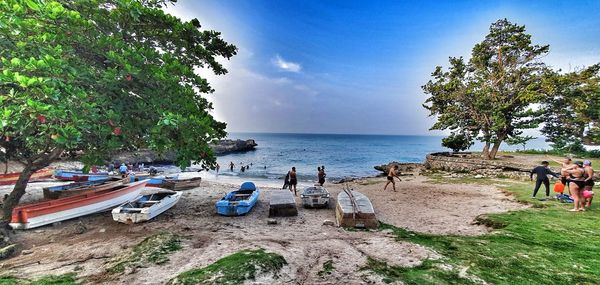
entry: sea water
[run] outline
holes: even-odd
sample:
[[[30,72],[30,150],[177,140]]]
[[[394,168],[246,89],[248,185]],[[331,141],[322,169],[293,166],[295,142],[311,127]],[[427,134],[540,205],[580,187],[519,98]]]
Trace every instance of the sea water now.
[[[375,135],[310,134],[241,133],[230,133],[228,139],[254,139],[258,145],[255,150],[224,155],[217,158],[220,168],[219,176],[212,170],[201,175],[206,179],[211,180],[215,179],[235,181],[250,180],[271,181],[275,185],[281,184],[285,175],[292,167],[296,168],[299,181],[312,182],[317,180],[317,166],[325,166],[328,181],[338,180],[342,178],[371,176],[379,174],[373,167],[393,161],[402,162],[423,162],[427,153],[449,150],[441,146],[441,136]],[[528,143],[526,147],[530,149],[545,149],[549,146],[540,138]],[[500,150],[514,150],[523,146],[511,146],[503,144]],[[481,144],[476,144],[471,149],[475,151],[481,151]],[[244,173],[239,169],[243,166],[251,165]],[[230,171],[229,166],[232,161],[235,165],[234,170]]]

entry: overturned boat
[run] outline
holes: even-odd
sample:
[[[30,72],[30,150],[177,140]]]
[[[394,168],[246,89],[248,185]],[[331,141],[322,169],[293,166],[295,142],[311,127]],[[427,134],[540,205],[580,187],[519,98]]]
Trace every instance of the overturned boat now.
[[[147,187],[142,192],[140,196],[112,210],[112,216],[115,221],[128,224],[144,222],[149,220],[159,215],[174,206],[180,199],[183,193],[159,188]]]
[[[91,181],[79,182],[75,182],[64,185],[45,187],[43,188],[43,192],[44,198],[49,199],[56,199],[65,197],[69,197],[89,192],[104,190],[114,188],[128,183],[130,179],[124,178],[120,178],[108,177],[104,180]]]
[[[195,188],[200,186],[201,181],[201,177],[192,177],[194,178],[180,179],[176,179],[166,178],[163,182],[161,187],[164,188],[176,191],[185,190]]]
[[[260,192],[253,182],[243,182],[238,190],[230,192],[224,197],[216,203],[216,210],[218,214],[226,216],[237,216],[247,214],[254,206],[257,203]]]
[[[338,194],[336,209],[336,219],[339,227],[351,227],[376,229],[379,225],[375,215],[374,209],[368,197],[361,193],[356,191],[352,191],[350,188],[346,187],[346,189]]]
[[[84,193],[74,196],[45,201],[29,204],[19,205],[13,209],[11,220],[9,224],[13,229],[29,229],[90,214],[104,212],[133,199],[138,196],[147,183],[145,180],[119,186],[114,188]]]

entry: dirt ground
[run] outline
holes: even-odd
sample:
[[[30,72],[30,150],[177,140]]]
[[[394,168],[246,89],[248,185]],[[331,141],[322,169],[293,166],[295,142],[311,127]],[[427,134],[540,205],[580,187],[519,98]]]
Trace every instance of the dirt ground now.
[[[203,181],[201,187],[185,191],[181,201],[172,209],[150,222],[132,225],[119,224],[113,221],[109,213],[98,214],[26,231],[17,231],[12,237],[22,244],[22,253],[0,263],[0,272],[22,278],[33,278],[44,275],[76,272],[78,277],[87,282],[110,284],[161,284],[183,271],[208,265],[225,256],[243,249],[262,248],[282,255],[289,264],[282,269],[278,280],[272,280],[272,275],[261,276],[250,284],[382,284],[381,278],[361,269],[370,257],[395,265],[414,266],[429,258],[439,258],[438,254],[418,245],[395,241],[386,231],[347,231],[334,226],[322,225],[325,220],[335,221],[334,209],[306,209],[299,207],[298,217],[277,218],[277,225],[268,225],[268,203],[272,189],[262,189],[259,202],[249,215],[238,217],[223,217],[215,214],[214,203],[236,186]],[[525,207],[491,186],[450,184],[446,185],[427,183],[427,177],[403,177],[404,181],[396,184],[398,192],[382,191],[386,178],[371,178],[349,183],[350,187],[369,196],[380,221],[415,231],[439,234],[479,235],[490,231],[486,227],[472,224],[479,214],[509,211]],[[107,275],[105,271],[109,260],[129,250],[147,236],[162,231],[169,231],[184,236],[183,249],[172,254],[166,264],[153,266],[114,276]],[[25,198],[30,201],[41,197],[41,184],[32,184]],[[335,268],[331,274],[320,278],[318,274],[327,260],[332,260]],[[327,188],[335,199],[344,186],[329,184]],[[0,190],[2,195],[11,189],[3,186]],[[83,233],[78,233],[82,226],[86,229]],[[298,197],[297,204],[302,205]]]

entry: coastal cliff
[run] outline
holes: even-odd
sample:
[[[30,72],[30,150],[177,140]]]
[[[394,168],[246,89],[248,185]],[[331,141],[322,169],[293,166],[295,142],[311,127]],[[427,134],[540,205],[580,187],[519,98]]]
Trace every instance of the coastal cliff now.
[[[110,160],[118,162],[141,163],[171,163],[175,161],[176,157],[175,152],[168,152],[162,155],[154,151],[146,149],[142,149],[140,150],[117,153],[111,156]],[[227,140],[219,140],[216,144],[209,145],[216,155],[222,155],[235,152],[241,152],[254,150],[257,145],[254,139],[242,140]]]

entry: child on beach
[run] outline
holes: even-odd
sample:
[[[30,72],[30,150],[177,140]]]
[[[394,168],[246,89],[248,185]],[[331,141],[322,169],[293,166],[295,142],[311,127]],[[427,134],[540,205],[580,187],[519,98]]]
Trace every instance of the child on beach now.
[[[540,166],[538,166],[531,170],[530,175],[530,180],[534,181],[533,180],[533,175],[535,172],[536,176],[536,182],[532,197],[534,199],[541,185],[543,184],[545,188],[546,197],[548,200],[550,191],[549,190],[549,182],[548,175],[551,175],[555,177],[559,177],[559,175],[551,171],[548,167],[549,164],[548,161],[542,161]]]
[[[395,186],[395,182],[393,178],[396,177],[399,181],[403,181],[398,177],[397,173],[398,165],[394,165],[389,171],[388,173],[387,180],[388,180],[383,190],[385,191],[389,184],[392,183],[393,187],[393,191],[396,192]]]

